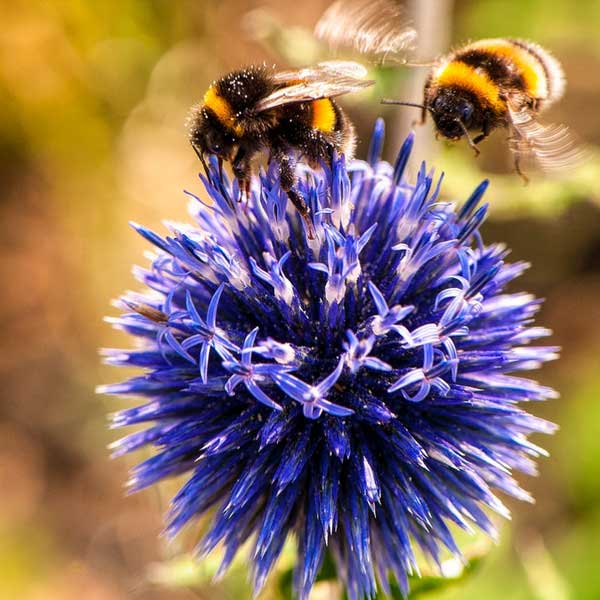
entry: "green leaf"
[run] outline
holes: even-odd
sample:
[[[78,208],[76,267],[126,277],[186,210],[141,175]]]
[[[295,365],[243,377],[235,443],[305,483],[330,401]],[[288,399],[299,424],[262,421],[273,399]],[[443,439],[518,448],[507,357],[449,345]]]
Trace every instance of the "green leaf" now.
[[[458,559],[452,559],[452,567],[456,567],[456,571],[452,575],[442,576],[409,577],[410,592],[406,600],[413,600],[416,598],[420,598],[429,593],[435,591],[441,591],[453,586],[463,583],[469,577],[478,569],[483,561],[484,556],[476,556],[467,561],[466,564],[458,562]],[[398,586],[393,586],[392,598],[399,599],[403,598]],[[448,560],[446,565],[451,564]]]
[[[293,567],[290,567],[282,572],[277,583],[277,590],[283,600],[290,600],[294,598],[293,591]],[[337,572],[334,561],[329,553],[326,553],[321,568],[317,577],[316,582],[337,580]]]
[[[392,600],[412,600],[423,597],[432,592],[438,592],[462,583],[479,568],[485,557],[482,553],[469,558],[465,564],[457,559],[446,560],[442,566],[445,575],[425,575],[421,577],[415,576],[409,577],[410,592],[408,596],[403,596],[401,591],[397,584],[391,583],[391,596],[379,594],[373,600],[383,600],[388,598]],[[282,600],[293,600],[293,568],[283,571],[278,580],[277,588]],[[320,572],[317,578],[317,582],[324,581],[331,581],[337,579],[337,574],[334,562],[329,554],[327,554]],[[340,600],[347,600],[346,594],[340,595]]]

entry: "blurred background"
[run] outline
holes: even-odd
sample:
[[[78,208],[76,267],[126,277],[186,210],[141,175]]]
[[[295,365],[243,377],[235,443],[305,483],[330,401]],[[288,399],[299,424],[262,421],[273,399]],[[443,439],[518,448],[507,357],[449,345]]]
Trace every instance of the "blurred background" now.
[[[299,66],[327,57],[310,32],[329,1],[168,0],[53,0],[4,0],[0,41],[0,149],[2,277],[0,376],[0,598],[87,600],[140,599],[243,599],[251,597],[241,564],[219,585],[210,585],[211,561],[195,569],[183,553],[193,542],[182,538],[168,547],[160,536],[166,495],[157,489],[126,498],[123,489],[132,457],[110,462],[106,446],[119,434],[106,428],[106,414],[125,406],[125,402],[95,395],[94,385],[122,379],[126,374],[100,365],[98,347],[127,347],[129,341],[102,321],[104,314],[116,314],[108,302],[135,283],[129,271],[147,247],[127,225],[131,219],[161,231],[161,219],[186,219],[185,188],[199,193],[198,164],[186,140],[184,122],[189,106],[199,100],[214,77],[253,60]],[[514,521],[502,525],[502,539],[468,581],[437,596],[444,599],[593,600],[600,599],[600,222],[600,166],[594,160],[568,180],[551,182],[534,177],[527,188],[512,172],[503,131],[484,144],[478,161],[466,146],[434,142],[430,125],[419,129],[419,147],[413,169],[423,157],[445,171],[444,197],[461,201],[484,176],[493,179],[487,198],[494,208],[483,232],[487,241],[505,241],[513,250],[512,258],[529,260],[535,266],[515,285],[547,299],[538,322],[555,330],[550,343],[563,346],[562,359],[535,376],[561,391],[561,399],[532,407],[535,413],[561,424],[554,438],[533,440],[549,449],[552,456],[540,463],[541,478],[521,482],[538,498],[535,507],[510,502]],[[593,148],[600,144],[600,2],[596,0],[415,0],[407,6],[422,33],[421,54],[427,59],[470,39],[502,35],[527,37],[549,47],[563,63],[569,79],[566,98],[545,118],[567,123]],[[382,110],[377,101],[384,94],[419,102],[424,71],[379,69],[376,89],[344,101],[360,132],[359,158],[365,155],[369,131],[377,115],[385,115],[388,129],[386,151],[391,159],[416,115],[409,109]],[[314,598],[334,598],[332,589],[323,585],[316,588]],[[274,585],[262,597],[277,598]]]

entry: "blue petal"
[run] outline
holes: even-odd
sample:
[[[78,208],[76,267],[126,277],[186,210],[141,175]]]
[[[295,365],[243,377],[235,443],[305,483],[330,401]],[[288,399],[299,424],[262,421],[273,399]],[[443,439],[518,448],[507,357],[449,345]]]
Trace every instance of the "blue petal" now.
[[[369,281],[368,286],[370,292],[377,309],[379,316],[385,316],[389,310],[388,305],[383,295],[375,285],[375,284]]]
[[[344,366],[344,359],[345,358],[341,357],[335,370],[322,381],[317,385],[317,390],[321,396],[325,396],[331,387],[337,382],[339,378],[342,373]]]
[[[218,304],[222,293],[226,284],[222,283],[217,289],[213,295],[209,304],[206,322],[209,329],[214,330],[216,327],[216,316]]]
[[[246,380],[246,386],[255,399],[267,406],[276,410],[282,410],[281,405],[274,401],[266,394],[261,390],[255,382],[250,380]]]

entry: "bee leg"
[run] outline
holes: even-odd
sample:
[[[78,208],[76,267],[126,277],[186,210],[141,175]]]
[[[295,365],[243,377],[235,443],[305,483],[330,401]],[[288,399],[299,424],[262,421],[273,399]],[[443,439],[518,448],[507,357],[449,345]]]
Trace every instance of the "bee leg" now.
[[[524,150],[525,154],[528,151],[523,149],[523,138],[515,129],[511,129],[508,139],[514,158],[514,168],[516,173],[520,176],[525,186],[529,183],[529,179],[523,172],[521,168],[521,155]]]
[[[520,164],[520,156],[518,152],[515,152],[514,157],[514,164],[515,172],[520,176],[523,181],[524,185],[528,185],[530,180],[529,179],[523,172],[521,169]]]
[[[294,205],[306,223],[308,234],[308,239],[315,239],[315,233],[314,228],[310,214],[310,210],[306,204],[305,200],[302,197],[294,188],[287,190],[287,194],[291,201]]]
[[[237,199],[238,203],[242,203],[244,199],[248,204],[250,196],[251,178],[249,173],[247,174],[242,174],[236,178],[238,185],[238,195]]]
[[[490,135],[491,129],[490,124],[486,121],[484,121],[482,128],[482,132],[473,139],[473,144],[478,144],[485,139]]]
[[[469,145],[473,150],[476,157],[478,157],[479,156],[481,151],[480,151],[478,147],[477,149],[476,142],[468,136],[467,139]]]
[[[248,178],[244,180],[244,193],[246,200],[246,205],[248,205],[250,198],[251,186],[251,182],[250,178]]]
[[[457,120],[457,122],[460,126],[467,141],[469,146],[473,149],[474,152],[476,157],[480,155],[480,151],[477,147],[468,130],[464,124],[459,120]]]
[[[247,159],[246,152],[243,148],[239,148],[235,156],[232,161],[232,168],[234,175],[238,181],[239,193],[237,200],[240,202],[244,194],[248,202],[250,191],[251,169],[250,163]]]
[[[290,200],[298,211],[306,223],[309,239],[314,239],[315,235],[312,220],[310,217],[310,210],[303,197],[293,188],[296,180],[295,173],[295,166],[293,161],[286,153],[277,153],[276,155],[279,165],[279,175],[281,187],[287,194]]]

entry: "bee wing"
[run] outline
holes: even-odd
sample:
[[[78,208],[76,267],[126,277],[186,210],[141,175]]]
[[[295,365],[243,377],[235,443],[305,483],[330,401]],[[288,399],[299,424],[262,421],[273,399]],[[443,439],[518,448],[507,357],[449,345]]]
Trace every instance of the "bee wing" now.
[[[390,0],[337,0],[327,9],[318,22],[314,31],[316,37],[326,42],[334,49],[342,47],[352,48],[360,53],[378,57],[381,61],[390,60],[406,64],[406,57],[414,48],[417,37],[417,31],[411,26],[401,8]]]
[[[315,81],[334,76],[342,76],[362,80],[367,74],[367,69],[362,65],[353,61],[332,60],[318,63],[316,66],[295,70],[282,71],[274,74],[271,79],[276,83],[301,82],[308,82]]]
[[[375,81],[362,79],[367,73],[366,68],[359,64],[349,61],[328,61],[309,68],[278,73],[274,77],[275,82],[281,83],[282,87],[278,89],[258,103],[255,110],[261,112],[280,106],[293,103],[306,102],[322,98],[333,97],[363,89],[372,85]]]
[[[545,171],[549,173],[569,170],[581,165],[586,159],[588,153],[579,143],[566,126],[559,124],[542,124],[537,121],[534,114],[527,108],[516,108],[509,100],[508,105],[509,120],[513,131],[513,136],[511,140],[511,148],[519,158],[532,159]]]

